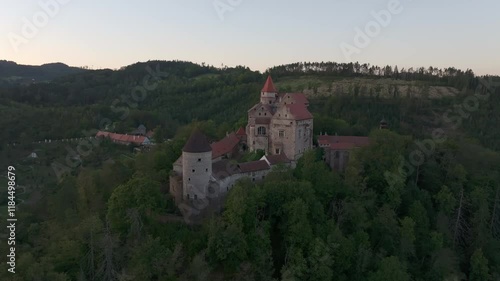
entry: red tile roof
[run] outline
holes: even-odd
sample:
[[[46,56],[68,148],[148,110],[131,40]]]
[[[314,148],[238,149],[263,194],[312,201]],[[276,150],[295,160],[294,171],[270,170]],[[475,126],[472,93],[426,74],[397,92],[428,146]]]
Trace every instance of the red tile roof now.
[[[304,104],[301,104],[298,103],[294,104],[287,104],[286,106],[288,111],[291,113],[295,120],[302,120],[313,119],[313,115],[312,115]]]
[[[245,163],[241,163],[239,164],[240,170],[244,173],[260,171],[270,169],[270,167],[266,161],[264,160],[261,160],[257,161],[249,162]]]
[[[235,134],[237,133],[232,133],[227,136],[221,140],[217,142],[211,144],[212,152],[212,158],[214,159],[229,153],[233,151],[235,147],[239,144],[240,140],[240,138]]]
[[[98,131],[98,132],[95,137],[103,137],[111,139],[111,140],[116,142],[131,143],[136,145],[140,145],[144,143],[146,140],[150,140],[147,137],[143,136],[128,135],[112,133],[108,132]]]
[[[281,96],[281,100],[287,104],[294,103],[309,105],[309,102],[307,98],[303,93],[286,93]]]
[[[285,163],[289,163],[291,162],[290,158],[289,160],[285,154],[279,154],[277,155],[266,155],[265,157],[271,165],[281,164]]]
[[[262,92],[276,93],[277,91],[275,87],[272,79],[269,75],[264,86],[262,90]]]
[[[240,127],[236,133],[237,136],[246,136],[246,133],[244,128],[242,127]]]

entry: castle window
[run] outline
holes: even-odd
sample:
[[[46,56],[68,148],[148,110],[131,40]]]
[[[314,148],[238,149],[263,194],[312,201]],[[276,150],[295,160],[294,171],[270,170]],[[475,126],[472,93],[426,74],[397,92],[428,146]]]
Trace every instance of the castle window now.
[[[271,104],[271,101],[269,101],[269,104]]]
[[[197,194],[195,194],[194,197],[195,200],[197,200]]]
[[[208,168],[206,168],[206,172],[208,172]]]
[[[192,171],[194,174],[195,170],[195,169],[193,169]]]
[[[275,150],[276,154],[280,154],[280,149],[278,148]]]
[[[285,117],[287,117],[287,114],[285,114]]]
[[[189,179],[188,177],[188,181],[191,181],[190,177]]]
[[[259,113],[259,116],[261,116],[261,113]]]
[[[201,162],[201,158],[198,158],[198,162]]]
[[[266,128],[264,127],[258,127],[258,129],[257,134],[260,135],[266,135]]]
[[[279,137],[281,138],[285,137],[285,131],[284,130],[280,130],[279,133]]]
[[[187,198],[189,201],[190,197],[190,194],[187,194]]]

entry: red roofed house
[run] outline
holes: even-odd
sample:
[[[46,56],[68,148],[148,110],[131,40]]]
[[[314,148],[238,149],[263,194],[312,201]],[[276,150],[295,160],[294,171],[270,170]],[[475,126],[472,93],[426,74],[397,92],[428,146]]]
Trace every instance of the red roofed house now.
[[[119,134],[101,131],[99,131],[96,135],[97,138],[107,138],[111,140],[112,142],[120,144],[127,145],[134,144],[132,145],[140,146],[151,145],[151,141],[147,137],[143,136],[129,135]]]
[[[333,170],[343,172],[347,166],[349,159],[351,151],[354,149],[367,146],[371,143],[368,137],[346,136],[339,136],[319,135],[318,140],[319,146],[325,150],[325,160],[332,169]]]
[[[238,136],[237,133],[232,133],[227,135],[226,137],[219,141],[211,144],[212,152],[212,157],[214,161],[218,161],[224,159],[231,159],[240,152],[240,144],[242,136]]]
[[[247,142],[248,146],[251,151],[260,150],[264,150],[267,155],[274,155],[285,154],[288,159],[297,160],[303,155],[304,151],[312,148],[313,128],[313,117],[308,108],[309,103],[305,95],[301,93],[291,93],[279,94],[270,75],[261,91],[260,102],[251,108],[248,112],[248,123],[246,128]]]

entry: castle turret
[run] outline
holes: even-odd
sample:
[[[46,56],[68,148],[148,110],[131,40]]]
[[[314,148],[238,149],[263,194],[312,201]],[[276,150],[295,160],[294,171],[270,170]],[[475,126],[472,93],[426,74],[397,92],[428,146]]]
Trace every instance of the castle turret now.
[[[200,199],[206,199],[208,192],[208,187],[212,172],[212,149],[205,135],[202,134],[199,130],[195,129],[191,136],[183,148],[182,156],[183,178],[183,197],[185,200]]]
[[[273,82],[271,76],[268,76],[267,80],[262,90],[261,91],[261,96],[260,100],[262,104],[272,104],[276,101],[277,95],[278,94]]]

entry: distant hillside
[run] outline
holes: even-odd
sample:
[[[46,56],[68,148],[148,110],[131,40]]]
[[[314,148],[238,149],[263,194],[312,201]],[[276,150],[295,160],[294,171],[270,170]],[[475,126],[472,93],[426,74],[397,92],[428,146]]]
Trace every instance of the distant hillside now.
[[[462,104],[466,98],[474,94],[479,82],[471,70],[424,68],[406,69],[372,66],[366,64],[312,63],[302,63],[275,67],[262,74],[245,67],[220,68],[183,61],[148,61],[134,64],[117,70],[110,69],[87,71],[73,75],[66,75],[52,80],[48,83],[21,84],[0,88],[0,127],[7,129],[0,132],[0,143],[82,137],[82,131],[99,128],[100,120],[107,118],[112,120],[117,132],[129,132],[141,124],[150,129],[161,127],[168,138],[173,137],[179,128],[195,120],[204,121],[211,120],[217,129],[217,135],[223,136],[227,132],[246,124],[246,111],[259,100],[259,92],[268,74],[272,75],[280,92],[303,92],[309,97],[311,111],[315,116],[314,134],[322,133],[352,135],[367,135],[383,118],[390,123],[392,131],[422,138],[434,128],[444,126],[442,117],[445,112]],[[500,151],[500,131],[492,130],[500,121],[500,94],[493,94],[487,103],[482,103],[476,112],[471,112],[471,118],[464,119],[458,131],[446,133],[476,138],[482,145]],[[149,81],[151,88],[138,103],[132,101],[133,89],[143,84],[148,75],[157,75]],[[46,69],[72,69],[61,64],[41,66]],[[16,63],[3,63],[15,68]],[[0,79],[4,74],[0,68]]]
[[[52,63],[39,66],[25,65],[21,65],[11,61],[0,60],[0,86],[5,86],[23,84],[38,82],[45,82],[68,75],[81,73],[87,71],[82,68],[72,67],[62,63]]]

